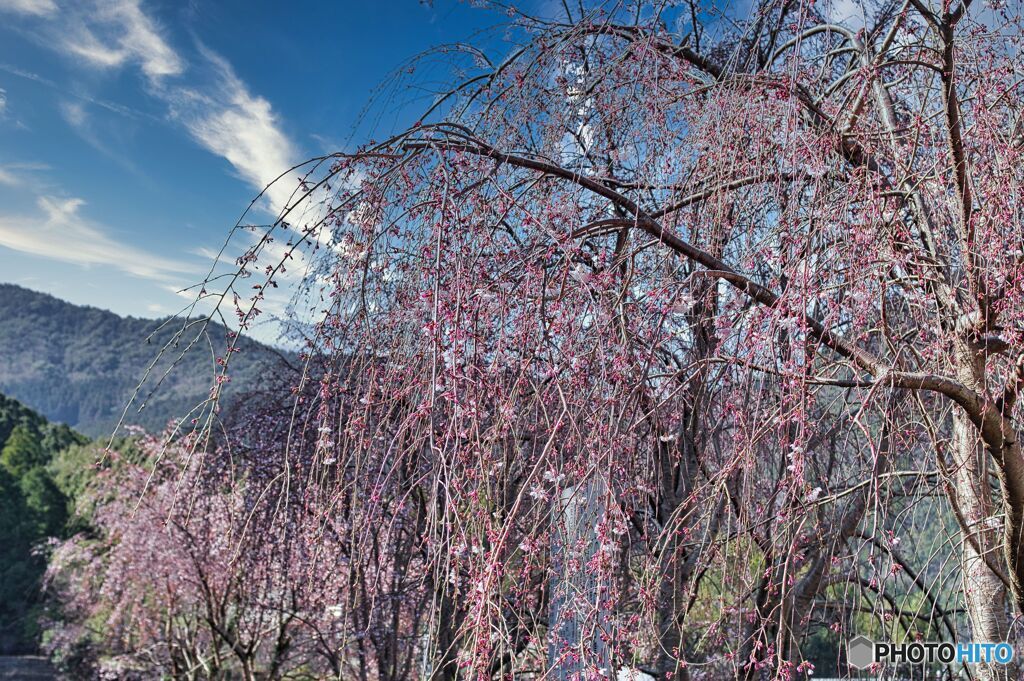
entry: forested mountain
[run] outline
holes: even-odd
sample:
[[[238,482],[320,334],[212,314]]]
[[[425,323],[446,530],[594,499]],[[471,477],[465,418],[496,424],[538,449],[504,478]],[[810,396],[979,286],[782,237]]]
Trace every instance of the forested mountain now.
[[[0,284],[0,392],[18,399],[53,422],[63,422],[90,436],[108,435],[118,421],[124,407],[150,362],[181,325],[173,322],[160,329],[148,343],[146,338],[165,321],[120,316],[97,308],[73,305],[52,296],[13,285]],[[141,413],[130,412],[126,422],[159,431],[169,420],[180,417],[209,393],[216,361],[209,344],[193,348],[169,376]],[[270,373],[288,359],[267,346],[243,339],[231,361],[232,382],[252,386],[253,381]],[[208,332],[214,347],[223,347],[226,329],[212,324]],[[234,392],[230,382],[224,393],[229,403]]]

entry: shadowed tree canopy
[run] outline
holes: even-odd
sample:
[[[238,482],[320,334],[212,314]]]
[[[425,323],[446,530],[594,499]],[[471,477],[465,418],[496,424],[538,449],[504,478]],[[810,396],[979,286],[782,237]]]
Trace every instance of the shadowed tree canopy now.
[[[22,477],[31,469],[44,465],[49,460],[41,441],[42,437],[38,430],[26,424],[20,424],[12,430],[0,452],[0,463],[9,473],[18,478]]]
[[[65,538],[65,525],[70,511],[68,498],[57,485],[50,471],[51,463],[69,446],[79,446],[87,442],[84,437],[61,424],[53,424],[15,400],[0,394],[0,566],[0,650],[3,654],[33,652],[38,649],[40,633],[38,619],[42,612],[40,587],[46,563],[45,546],[47,540]]]

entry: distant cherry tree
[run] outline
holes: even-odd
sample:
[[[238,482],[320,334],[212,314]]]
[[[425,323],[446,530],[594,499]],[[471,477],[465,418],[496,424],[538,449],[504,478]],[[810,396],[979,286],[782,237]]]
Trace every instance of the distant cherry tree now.
[[[233,471],[224,465],[231,458],[188,454],[188,440],[166,449],[158,438],[144,437],[130,458],[111,451],[105,459],[105,469],[91,481],[78,503],[91,507],[91,530],[55,547],[47,576],[48,592],[62,610],[47,631],[47,647],[76,678],[291,679],[299,670],[317,677],[339,676],[345,644],[341,614],[345,571],[339,568],[346,550],[335,527],[296,521],[306,515],[322,518],[330,515],[322,505],[327,502],[307,488],[287,499],[282,487],[259,484],[259,470],[243,471],[244,458]]]

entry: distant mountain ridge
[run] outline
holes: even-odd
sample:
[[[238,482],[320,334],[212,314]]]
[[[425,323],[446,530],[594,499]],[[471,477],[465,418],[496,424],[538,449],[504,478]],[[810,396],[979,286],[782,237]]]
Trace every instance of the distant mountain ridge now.
[[[90,436],[109,435],[119,420],[124,407],[158,351],[181,325],[167,324],[148,344],[145,339],[168,318],[158,320],[122,317],[106,310],[68,303],[50,295],[9,284],[0,284],[0,391],[26,404],[52,421],[64,423]],[[192,349],[166,379],[141,413],[129,412],[125,423],[140,425],[150,430],[161,430],[172,419],[181,417],[208,395],[215,371],[215,360],[207,343]],[[237,386],[253,384],[284,365],[288,358],[274,349],[243,338],[231,360],[231,379],[224,396],[229,402]],[[212,323],[208,332],[215,348],[222,352],[226,329]],[[159,376],[168,364],[161,363],[155,376]]]

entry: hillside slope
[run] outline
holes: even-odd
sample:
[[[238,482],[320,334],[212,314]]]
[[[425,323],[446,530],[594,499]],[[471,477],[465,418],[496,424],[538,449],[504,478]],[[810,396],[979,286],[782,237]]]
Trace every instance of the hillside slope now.
[[[124,317],[96,308],[74,305],[51,296],[13,285],[0,284],[0,391],[23,402],[52,421],[65,423],[90,436],[108,435],[118,421],[124,407],[150,362],[179,326],[168,325],[148,344],[145,339],[164,321]],[[191,350],[165,381],[141,413],[130,412],[126,422],[158,431],[170,420],[185,415],[189,409],[207,396],[216,365],[209,343]],[[235,385],[250,385],[269,375],[286,360],[277,351],[252,341],[243,340],[231,361],[231,380],[224,395],[229,402]],[[209,335],[215,348],[224,348],[225,328],[211,324]],[[163,373],[165,362],[154,375]]]

